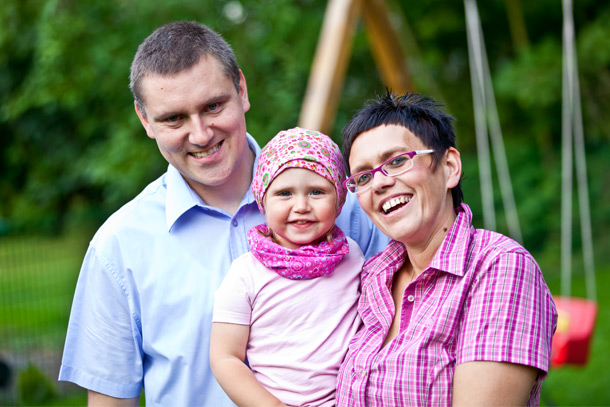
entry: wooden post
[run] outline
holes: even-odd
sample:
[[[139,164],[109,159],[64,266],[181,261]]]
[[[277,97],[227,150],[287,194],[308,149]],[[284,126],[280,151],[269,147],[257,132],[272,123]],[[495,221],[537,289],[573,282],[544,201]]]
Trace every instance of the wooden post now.
[[[392,26],[388,10],[383,0],[329,0],[308,83],[299,119],[299,126],[318,130],[330,135],[332,129],[352,47],[352,41],[358,19],[362,14],[370,40],[373,55],[383,83],[397,93],[403,93],[412,89],[412,85],[402,49],[396,33]]]
[[[405,59],[400,43],[391,21],[389,13],[384,0],[365,0],[363,3],[363,18],[370,41],[371,45],[371,49],[377,65],[383,83],[396,93],[401,94],[413,89]]]
[[[318,44],[299,120],[299,126],[314,129],[330,134],[335,116],[352,46],[352,39],[360,12],[362,0],[329,0],[326,11],[321,33]]]

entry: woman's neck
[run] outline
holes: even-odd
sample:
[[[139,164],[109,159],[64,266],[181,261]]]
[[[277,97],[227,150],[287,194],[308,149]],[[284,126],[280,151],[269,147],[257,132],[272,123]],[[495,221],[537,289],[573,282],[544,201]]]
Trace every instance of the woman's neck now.
[[[435,228],[434,232],[430,234],[427,240],[418,244],[414,244],[413,242],[402,242],[405,244],[407,253],[408,260],[413,268],[415,277],[423,272],[428,266],[434,257],[454,223],[457,216],[453,210],[443,221],[439,226]]]

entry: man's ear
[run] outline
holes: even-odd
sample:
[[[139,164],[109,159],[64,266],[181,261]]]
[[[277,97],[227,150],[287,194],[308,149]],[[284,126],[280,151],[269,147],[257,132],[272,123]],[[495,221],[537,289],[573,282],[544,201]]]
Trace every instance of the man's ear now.
[[[155,136],[150,125],[148,117],[140,110],[138,103],[134,100],[134,106],[136,113],[146,132],[149,138],[154,139],[155,139]]]
[[[244,74],[243,73],[240,68],[240,74],[239,95],[241,100],[242,106],[244,113],[247,112],[250,108],[250,102],[249,102],[247,86]]]
[[[453,147],[449,147],[445,154],[444,163],[443,161],[446,177],[447,189],[451,189],[458,185],[461,177],[462,171],[462,167],[460,155],[459,151]]]

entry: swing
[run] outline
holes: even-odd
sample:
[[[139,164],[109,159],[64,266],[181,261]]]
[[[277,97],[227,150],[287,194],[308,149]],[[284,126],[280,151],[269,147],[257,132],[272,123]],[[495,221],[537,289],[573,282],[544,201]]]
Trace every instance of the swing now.
[[[557,367],[567,364],[583,365],[587,364],[597,313],[597,309],[591,226],[590,219],[582,118],[574,33],[574,27],[571,0],[563,0],[564,23],[563,36],[563,81],[562,160],[562,240],[561,275],[561,296],[554,297],[558,313],[557,329],[553,339],[551,358],[551,365]],[[572,219],[572,174],[573,170],[572,153],[574,145],[580,213],[580,217],[587,295],[587,299],[571,297]]]
[[[562,295],[553,297],[558,311],[557,329],[553,339],[550,364],[555,367],[567,364],[583,365],[587,363],[597,312],[591,231],[582,122],[575,55],[574,34],[571,0],[563,0],[564,25],[563,105],[562,158],[562,271],[561,279]],[[485,229],[495,230],[495,216],[493,202],[493,193],[487,129],[491,138],[510,237],[522,243],[520,230],[493,91],[476,0],[464,0],[467,27],[469,55],[478,153]],[[573,133],[574,139],[583,244],[587,282],[588,299],[570,297],[571,269],[571,240],[572,153]]]
[[[523,243],[509,171],[492,84],[476,0],[464,0],[467,29],[469,62],[473,97],[477,151],[479,163],[479,173],[483,206],[484,227],[489,230],[496,230],[493,197],[492,175],[489,152],[488,135],[487,129],[489,124],[489,138],[491,139],[501,193],[510,237],[519,242]]]
[[[552,339],[551,365],[556,367],[565,364],[586,365],[597,312],[591,231],[582,120],[575,54],[572,0],[563,0],[564,19],[563,54],[562,193],[562,223],[561,296],[553,296],[559,313],[556,333]],[[389,15],[383,0],[371,0],[361,3],[356,0],[330,0],[328,6],[299,122],[300,127],[317,128],[328,133],[332,126],[340,87],[343,81],[349,53],[349,39],[353,34],[357,18],[362,15],[375,45],[373,50],[384,81],[392,88],[403,91],[409,88],[410,80],[396,33],[391,27]],[[508,235],[519,242],[523,242],[505,153],[476,0],[464,0],[468,39],[468,48],[471,76],[483,211],[485,229],[496,230],[488,137],[491,141],[508,228]],[[588,299],[570,297],[572,242],[571,218],[572,176],[572,147],[574,143],[585,271]]]

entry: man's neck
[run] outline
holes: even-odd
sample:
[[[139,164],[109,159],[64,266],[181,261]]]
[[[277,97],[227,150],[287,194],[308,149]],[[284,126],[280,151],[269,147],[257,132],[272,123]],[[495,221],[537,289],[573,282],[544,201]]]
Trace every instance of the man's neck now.
[[[222,209],[234,216],[237,211],[243,198],[251,185],[252,177],[252,168],[254,164],[255,154],[249,147],[243,156],[243,162],[239,163],[236,171],[231,175],[229,179],[219,186],[201,186],[196,191],[207,205]]]

